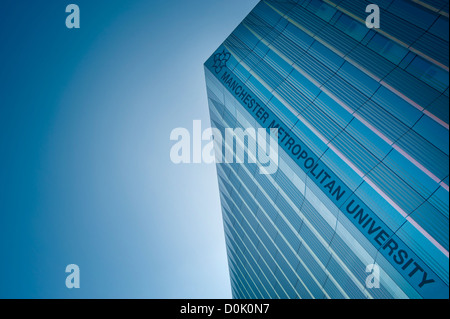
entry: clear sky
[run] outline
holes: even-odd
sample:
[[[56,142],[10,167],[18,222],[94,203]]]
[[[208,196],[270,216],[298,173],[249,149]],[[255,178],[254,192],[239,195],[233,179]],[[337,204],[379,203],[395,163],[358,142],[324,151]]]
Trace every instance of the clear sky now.
[[[230,298],[231,294],[215,166],[195,165],[176,166],[170,160],[170,132],[177,127],[192,128],[192,120],[201,119],[206,126],[209,120],[203,64],[206,60],[256,4],[257,0],[100,0],[44,1],[2,0],[0,4],[0,82],[0,298]],[[79,265],[81,272],[81,289],[68,290],[65,286],[65,266],[73,263]],[[79,5],[81,12],[81,29],[67,29],[65,7],[71,3]]]

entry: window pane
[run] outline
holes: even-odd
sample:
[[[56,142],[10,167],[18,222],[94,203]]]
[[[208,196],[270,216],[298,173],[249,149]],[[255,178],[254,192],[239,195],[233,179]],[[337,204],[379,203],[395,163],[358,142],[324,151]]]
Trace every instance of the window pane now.
[[[358,41],[361,41],[365,36],[368,33],[369,29],[364,25],[349,17],[345,15],[343,15],[336,23],[336,27],[342,31],[349,35]]]
[[[423,59],[419,57],[416,57],[407,69],[407,71],[436,89],[441,92],[443,92],[448,88],[449,84],[449,80],[448,73],[434,65]]]
[[[394,63],[397,64],[401,62],[408,52],[408,50],[379,34],[376,34],[370,42],[369,41],[368,47],[370,48],[384,57]]]
[[[332,7],[329,5],[321,1],[317,0],[312,0],[308,7],[308,9],[312,12],[313,12],[318,16],[324,20],[328,22],[329,22],[336,12],[337,10]]]

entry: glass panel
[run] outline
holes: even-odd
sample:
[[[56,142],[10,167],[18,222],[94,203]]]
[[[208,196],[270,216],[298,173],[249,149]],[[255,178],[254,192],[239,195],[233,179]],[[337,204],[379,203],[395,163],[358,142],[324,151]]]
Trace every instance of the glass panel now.
[[[311,45],[314,41],[314,39],[304,32],[295,26],[289,23],[283,33],[286,37],[290,39],[297,45],[306,51]]]
[[[272,68],[273,68],[284,78],[286,78],[291,72],[293,68],[292,66],[283,59],[277,54],[271,50],[267,53],[267,54],[265,58],[264,58]]]
[[[331,171],[339,177],[345,184],[348,187],[354,192],[362,182],[362,178],[345,162],[335,153],[329,149],[322,157],[322,162],[329,167]]]
[[[409,51],[407,49],[397,44],[383,36],[377,33],[369,43],[368,46],[370,48],[395,64],[399,64]]]
[[[307,8],[325,21],[329,22],[334,15],[337,11],[336,9],[327,4],[322,1],[316,0],[312,0],[310,4],[309,4]]]
[[[449,136],[448,131],[442,126],[427,116],[423,116],[418,123],[414,126],[414,130],[436,146],[437,147],[448,155],[449,153]]]
[[[340,19],[335,23],[336,27],[358,41],[361,41],[365,36],[368,32],[369,30],[366,26],[359,22],[345,15],[342,15]]]
[[[422,196],[422,197],[427,198],[440,186],[427,175],[398,152],[394,149],[386,158],[383,162],[391,169],[403,180]]]
[[[252,76],[247,82],[246,84],[251,91],[265,104],[267,104],[272,97],[272,95],[257,79]]]
[[[336,121],[341,127],[345,127],[353,118],[353,116],[339,104],[336,102],[326,94],[322,92],[318,97],[314,103],[319,106],[322,110]]]
[[[434,88],[441,92],[443,92],[448,88],[449,84],[449,77],[448,73],[427,61],[417,56],[406,70]]]
[[[389,8],[389,11],[397,16],[402,18],[407,21],[414,24],[423,29],[426,30],[432,25],[436,18],[435,14],[428,10],[424,8],[424,6],[419,5],[411,1],[395,0]]]
[[[435,207],[444,215],[448,218],[449,218],[449,193],[442,187],[440,187],[433,195],[428,201]]]
[[[429,31],[433,34],[438,36],[444,40],[448,42],[449,40],[449,19],[444,17],[445,16],[440,16],[439,18],[430,29]]]
[[[335,72],[341,67],[344,62],[344,60],[332,51],[320,43],[316,41],[315,41],[308,52],[315,58],[321,62],[328,68],[332,69]]]
[[[368,96],[372,96],[379,86],[379,83],[348,62],[346,62],[341,68],[338,73],[341,77],[347,81],[353,86],[357,88],[361,91]]]
[[[359,142],[363,145],[372,153],[376,156],[381,159],[391,150],[391,146],[382,139],[361,122],[356,119],[350,123],[346,129],[347,132]]]
[[[391,113],[400,120],[404,123],[410,127],[412,127],[422,115],[422,113],[404,100],[395,94],[391,91],[384,87],[380,87],[380,89],[376,92],[372,98],[372,100]]]

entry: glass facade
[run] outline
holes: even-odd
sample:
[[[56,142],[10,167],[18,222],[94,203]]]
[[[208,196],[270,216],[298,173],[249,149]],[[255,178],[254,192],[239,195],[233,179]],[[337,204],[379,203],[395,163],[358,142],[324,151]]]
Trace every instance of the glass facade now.
[[[279,160],[277,173],[261,175],[256,164],[221,163],[217,165],[233,298],[449,298],[449,119],[448,2],[439,0],[404,1],[400,0],[378,0],[381,11],[381,29],[368,29],[365,24],[367,0],[341,0],[265,0],[260,2],[205,64],[206,79],[212,126],[224,133],[226,128],[264,128],[269,132],[278,129]],[[366,268],[373,263],[379,267],[379,288],[366,284],[373,274]]]

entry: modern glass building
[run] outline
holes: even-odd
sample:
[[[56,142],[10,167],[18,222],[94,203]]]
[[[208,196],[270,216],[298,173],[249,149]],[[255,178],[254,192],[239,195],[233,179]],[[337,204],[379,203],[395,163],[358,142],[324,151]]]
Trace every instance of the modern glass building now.
[[[212,126],[224,133],[226,128],[261,128],[278,133],[279,156],[278,169],[275,174],[261,175],[256,164],[221,163],[217,165],[233,298],[449,298],[449,70],[448,49],[449,3],[444,0],[304,0],[262,0],[205,64],[206,79]],[[379,5],[381,12],[381,29],[366,28],[366,6],[372,3]]]

